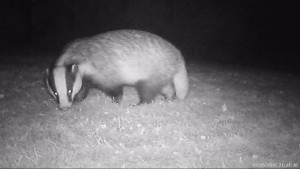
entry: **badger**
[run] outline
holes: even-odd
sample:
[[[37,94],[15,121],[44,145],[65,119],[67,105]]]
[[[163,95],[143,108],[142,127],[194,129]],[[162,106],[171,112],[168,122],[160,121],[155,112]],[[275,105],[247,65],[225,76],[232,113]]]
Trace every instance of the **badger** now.
[[[60,110],[67,110],[72,106],[73,102],[79,102],[87,97],[88,90],[91,86],[86,84],[90,81],[93,86],[103,91],[106,95],[111,97],[113,102],[120,103],[123,96],[123,88],[126,86],[134,87],[137,91],[140,100],[137,105],[153,102],[157,95],[162,94],[165,99],[172,100],[176,97],[182,101],[188,93],[189,83],[184,59],[181,53],[176,47],[166,40],[157,35],[148,32],[137,30],[116,30],[107,32],[91,37],[76,40],[67,45],[57,60],[46,71],[46,83],[49,93],[57,100]]]

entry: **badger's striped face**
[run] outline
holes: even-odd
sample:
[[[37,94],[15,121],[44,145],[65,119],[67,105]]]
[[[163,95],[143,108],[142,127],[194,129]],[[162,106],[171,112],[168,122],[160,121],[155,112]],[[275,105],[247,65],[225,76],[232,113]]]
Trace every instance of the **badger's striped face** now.
[[[68,65],[70,66],[60,67],[54,67],[52,71],[47,69],[46,83],[49,91],[50,93],[57,101],[61,110],[66,110],[71,107],[75,96],[80,90],[82,86],[82,78],[79,72],[78,71],[78,66],[76,65]]]

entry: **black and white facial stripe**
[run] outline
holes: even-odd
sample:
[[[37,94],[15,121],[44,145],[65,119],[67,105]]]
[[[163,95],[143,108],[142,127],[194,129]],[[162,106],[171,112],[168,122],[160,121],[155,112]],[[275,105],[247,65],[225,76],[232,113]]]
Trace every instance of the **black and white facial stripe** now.
[[[58,95],[56,87],[54,78],[53,73],[53,68],[50,68],[50,71],[48,68],[46,71],[46,83],[48,90],[53,97],[57,100],[58,103],[59,100],[59,95]]]
[[[68,101],[72,102],[73,98],[72,99],[73,90],[73,86],[76,79],[76,74],[78,70],[78,66],[76,65],[68,65],[67,67],[66,65],[66,70],[65,75],[66,81],[67,91]]]
[[[65,109],[70,108],[73,102],[75,96],[80,90],[82,86],[82,79],[78,69],[78,65],[67,65],[69,66],[56,67],[51,71],[47,71],[47,77],[46,81],[48,88],[49,91],[54,97],[57,101],[61,109]]]

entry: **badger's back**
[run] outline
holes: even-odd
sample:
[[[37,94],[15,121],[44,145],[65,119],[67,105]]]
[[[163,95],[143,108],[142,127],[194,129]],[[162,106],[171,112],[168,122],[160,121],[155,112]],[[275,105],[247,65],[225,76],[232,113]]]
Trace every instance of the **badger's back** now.
[[[95,80],[108,85],[123,82],[121,83],[133,84],[140,80],[152,78],[162,82],[170,80],[176,72],[180,64],[184,64],[183,58],[178,50],[171,44],[158,36],[146,32],[133,30],[123,30],[121,31],[113,31],[98,35],[91,38],[78,40],[68,45],[64,53],[57,62],[58,66],[66,65],[75,63],[79,64],[84,72]]]

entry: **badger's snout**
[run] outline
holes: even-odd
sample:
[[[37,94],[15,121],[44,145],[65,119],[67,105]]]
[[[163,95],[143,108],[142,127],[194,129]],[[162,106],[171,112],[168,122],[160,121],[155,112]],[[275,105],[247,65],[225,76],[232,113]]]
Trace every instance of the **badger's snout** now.
[[[72,103],[68,103],[66,104],[61,104],[59,105],[59,109],[62,111],[66,111],[70,109],[72,105]]]
[[[66,111],[70,109],[70,107],[59,107],[59,110],[64,111]]]

